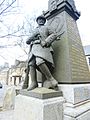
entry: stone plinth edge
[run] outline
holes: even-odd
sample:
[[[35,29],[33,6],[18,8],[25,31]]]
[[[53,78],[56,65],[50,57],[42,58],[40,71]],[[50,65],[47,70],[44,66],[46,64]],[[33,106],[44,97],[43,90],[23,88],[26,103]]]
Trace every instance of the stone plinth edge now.
[[[62,96],[62,92],[60,91],[56,91],[51,89],[47,89],[47,88],[42,87],[40,88],[36,88],[30,91],[25,90],[27,89],[23,90],[20,90],[20,94],[23,95],[31,97],[34,97],[40,99],[46,99],[55,97],[59,97]]]

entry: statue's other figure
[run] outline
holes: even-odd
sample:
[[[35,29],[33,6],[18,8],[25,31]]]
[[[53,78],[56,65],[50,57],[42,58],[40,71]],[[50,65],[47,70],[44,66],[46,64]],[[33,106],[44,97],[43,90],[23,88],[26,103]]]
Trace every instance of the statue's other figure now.
[[[44,75],[46,79],[43,84],[44,87],[48,88],[52,88],[52,89],[56,88],[58,83],[54,78],[51,73],[50,69],[55,66],[54,65],[53,58],[52,59],[53,50],[51,46],[51,43],[56,39],[56,35],[49,27],[44,25],[46,21],[46,19],[44,16],[40,16],[36,19],[38,26],[35,30],[31,37],[29,37],[29,38],[26,42],[29,46],[30,44],[30,50],[29,54],[28,65],[30,70],[31,80],[31,84],[28,88],[28,90],[31,90],[37,87],[38,87],[37,77],[36,73],[36,69],[37,69]]]
[[[55,0],[49,0],[48,3],[48,10],[51,12],[56,9],[57,9],[57,1]]]

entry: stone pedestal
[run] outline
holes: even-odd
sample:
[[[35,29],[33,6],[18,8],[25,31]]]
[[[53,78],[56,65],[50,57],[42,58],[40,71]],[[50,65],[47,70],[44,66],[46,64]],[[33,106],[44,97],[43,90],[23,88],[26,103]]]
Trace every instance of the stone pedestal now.
[[[80,84],[70,85],[66,84],[64,85],[60,85],[60,89],[63,91],[63,95],[66,101],[64,104],[64,119],[62,120],[90,120],[90,84]]]
[[[63,95],[66,101],[64,105],[64,119],[62,120],[90,120],[90,78],[90,74],[86,60],[81,40],[78,29],[77,25],[76,20],[78,20],[80,16],[80,14],[76,9],[75,5],[74,0],[49,0],[49,4],[48,9],[44,14],[48,21],[48,24],[56,34],[57,34],[58,38],[52,45],[54,50],[54,56],[53,56],[55,64],[55,69],[53,73],[54,78],[62,85],[60,85],[60,89],[63,93]]]
[[[63,120],[63,104],[64,100],[63,97],[59,96],[62,94],[59,92],[57,92],[53,90],[51,90],[44,88],[38,88],[30,92],[25,91],[21,91],[21,92],[16,98],[15,108],[14,115],[14,120]]]
[[[60,0],[58,1],[54,0],[49,0],[50,2],[49,6],[50,6],[48,10],[44,14],[48,21],[49,26],[51,26],[53,30],[57,33],[58,33],[58,37],[60,37],[60,39],[59,39],[53,43],[54,54],[55,70],[53,74],[53,75],[58,82],[61,83],[81,83],[89,83],[90,81],[90,75],[88,67],[85,56],[78,29],[76,21],[80,17],[80,13],[75,9],[75,5],[73,0]],[[55,1],[57,2],[55,3],[54,1]],[[52,8],[54,9],[49,9]]]

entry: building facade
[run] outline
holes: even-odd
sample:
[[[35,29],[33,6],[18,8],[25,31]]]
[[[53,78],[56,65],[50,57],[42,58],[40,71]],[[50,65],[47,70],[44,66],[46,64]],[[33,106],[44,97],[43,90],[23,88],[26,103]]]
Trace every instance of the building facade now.
[[[11,66],[11,68],[8,67],[10,66],[1,67],[0,72],[0,81],[2,84],[13,85],[17,86],[18,85],[23,81],[24,81],[25,72],[24,72],[26,67],[26,63],[27,62],[23,61],[16,60],[15,63],[15,65]]]
[[[25,72],[24,72],[26,67],[26,63],[27,62],[23,61],[16,60],[15,63],[15,65],[11,66],[11,68],[9,70],[9,76],[8,81],[8,85],[13,85],[17,86],[18,85],[23,81],[24,81]]]

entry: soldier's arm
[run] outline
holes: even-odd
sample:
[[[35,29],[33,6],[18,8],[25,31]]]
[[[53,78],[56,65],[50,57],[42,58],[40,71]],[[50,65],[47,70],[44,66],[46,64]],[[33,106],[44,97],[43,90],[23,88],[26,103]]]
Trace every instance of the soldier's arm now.
[[[26,44],[30,44],[31,42],[36,40],[38,36],[39,33],[37,29],[35,29],[30,37],[27,39]]]
[[[46,47],[52,46],[50,45],[56,40],[57,36],[57,34],[50,28],[48,28],[48,34],[49,34],[47,38],[45,40]]]

